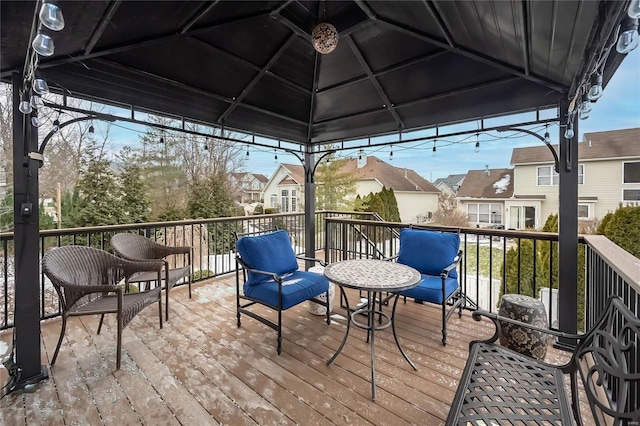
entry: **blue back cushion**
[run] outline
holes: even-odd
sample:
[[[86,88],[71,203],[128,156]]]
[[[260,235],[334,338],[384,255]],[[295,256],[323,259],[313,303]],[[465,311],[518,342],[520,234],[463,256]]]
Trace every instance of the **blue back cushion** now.
[[[298,264],[290,242],[289,235],[286,230],[280,230],[271,233],[255,236],[246,236],[237,240],[236,244],[236,248],[243,261],[251,268],[274,273],[280,275],[298,270]],[[249,272],[246,284],[254,284],[271,279],[269,276]]]
[[[402,229],[400,235],[400,246],[398,262],[413,267],[421,273],[429,275],[440,275],[445,267],[449,266],[453,261],[459,250],[460,242],[460,238],[458,234],[425,230],[409,229]],[[457,272],[454,268],[449,276],[453,278],[457,278]]]

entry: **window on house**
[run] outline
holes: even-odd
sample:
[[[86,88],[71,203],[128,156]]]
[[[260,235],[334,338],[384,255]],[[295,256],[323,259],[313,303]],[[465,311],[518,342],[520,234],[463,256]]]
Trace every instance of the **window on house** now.
[[[555,172],[554,167],[552,166],[539,166],[537,169],[537,186],[550,186],[559,184],[559,174]],[[578,166],[578,184],[580,185],[584,184],[584,165],[580,164]]]
[[[297,201],[296,190],[292,190],[291,193],[291,211],[293,212],[297,212]]]
[[[640,183],[640,162],[624,162],[623,165],[623,183]]]
[[[624,189],[623,192],[623,201],[640,201],[640,189]]]
[[[589,205],[587,204],[578,204],[578,218],[586,219],[590,217],[589,212]]]
[[[290,211],[289,208],[289,191],[285,189],[284,188],[281,192],[281,212],[285,213]]]
[[[502,204],[482,203],[469,203],[467,205],[469,221],[477,223],[496,224],[502,224]]]
[[[278,199],[277,194],[272,194],[270,197],[270,205],[272,208],[276,208],[278,203]]]

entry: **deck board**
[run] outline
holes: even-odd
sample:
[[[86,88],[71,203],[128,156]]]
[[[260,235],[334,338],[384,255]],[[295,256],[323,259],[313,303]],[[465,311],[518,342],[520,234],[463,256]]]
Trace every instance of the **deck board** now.
[[[470,340],[492,335],[489,324],[472,321],[469,311],[448,320],[448,346],[441,345],[440,310],[435,305],[398,302],[396,325],[401,344],[419,370],[414,372],[398,351],[390,329],[377,332],[375,349],[377,401],[371,402],[370,354],[365,331],[352,327],[345,349],[330,367],[325,364],[340,344],[346,328],[345,311],[338,306],[339,296],[335,299],[331,325],[326,324],[325,317],[312,315],[304,303],[284,312],[283,351],[279,357],[276,353],[276,333],[259,322],[243,315],[241,328],[236,327],[234,275],[193,285],[193,298],[189,300],[187,287],[172,289],[169,321],[159,330],[157,307],[152,306],[140,313],[123,332],[122,369],[115,371],[116,343],[115,316],[107,316],[100,335],[96,334],[99,317],[70,318],[57,362],[50,370],[50,377],[30,392],[15,392],[0,400],[0,425],[63,424],[67,425],[100,424],[206,425],[211,424],[252,425],[339,425],[404,424],[443,425],[466,360]],[[42,325],[43,363],[48,363],[53,355],[61,324],[59,320],[50,320]],[[350,303],[355,304],[359,298],[357,293],[349,292]],[[11,343],[11,333],[2,333],[0,340]],[[6,382],[6,370],[0,370],[0,381]]]

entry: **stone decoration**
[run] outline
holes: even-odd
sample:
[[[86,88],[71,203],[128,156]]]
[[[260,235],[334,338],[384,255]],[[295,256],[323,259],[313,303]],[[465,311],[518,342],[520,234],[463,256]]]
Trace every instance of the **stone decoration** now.
[[[500,344],[522,354],[533,358],[542,362],[546,355],[547,347],[550,336],[541,332],[535,331],[513,324],[501,322],[501,326],[502,332],[500,338]],[[505,294],[501,299],[498,315],[542,328],[548,328],[548,320],[544,304],[540,301],[534,298],[528,296],[515,294]]]

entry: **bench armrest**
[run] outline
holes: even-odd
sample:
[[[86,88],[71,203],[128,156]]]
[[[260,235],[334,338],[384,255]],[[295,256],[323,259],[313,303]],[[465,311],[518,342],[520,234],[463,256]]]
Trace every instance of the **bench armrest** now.
[[[538,327],[531,324],[526,323],[483,310],[479,309],[472,313],[472,318],[477,321],[481,321],[483,316],[489,319],[494,323],[496,330],[493,336],[486,340],[475,340],[470,343],[470,346],[477,342],[484,343],[493,343],[499,338],[502,333],[501,322],[504,322],[516,325],[536,331],[563,338],[575,340],[579,340],[584,337],[584,335],[572,334],[550,329]]]

